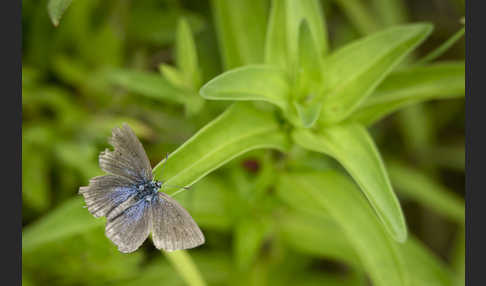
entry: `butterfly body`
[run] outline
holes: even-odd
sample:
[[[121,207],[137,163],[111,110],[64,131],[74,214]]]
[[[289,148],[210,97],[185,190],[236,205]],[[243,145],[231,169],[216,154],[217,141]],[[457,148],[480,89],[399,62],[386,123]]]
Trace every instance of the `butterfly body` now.
[[[169,251],[192,248],[204,244],[204,236],[199,228],[187,211],[168,195],[160,191],[163,182],[152,179],[151,167],[144,149],[128,125],[124,124],[122,128],[115,128],[110,142],[116,149],[113,151],[106,150],[99,155],[100,167],[109,174],[92,178],[88,187],[81,187],[79,191],[84,197],[88,210],[96,217],[106,216],[107,220],[105,231],[106,236],[117,245],[120,251],[126,253],[133,252],[143,243],[150,233],[152,233],[152,240],[157,248]]]

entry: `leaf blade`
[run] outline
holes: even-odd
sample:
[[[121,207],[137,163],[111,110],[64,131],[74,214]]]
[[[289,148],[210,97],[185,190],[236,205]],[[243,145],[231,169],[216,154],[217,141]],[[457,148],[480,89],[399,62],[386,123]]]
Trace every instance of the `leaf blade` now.
[[[326,91],[323,100],[323,110],[320,121],[324,123],[337,122],[341,121],[350,115],[358,106],[378,85],[395,66],[430,34],[433,26],[426,24],[413,24],[393,27],[364,38],[347,45],[332,54],[325,60],[326,70],[323,76],[326,87]]]
[[[58,26],[61,19],[63,15],[72,2],[72,0],[50,0],[47,7],[48,11],[52,24],[56,27]]]
[[[278,188],[289,188],[308,193],[318,203],[328,211],[330,215],[342,229],[349,241],[353,245],[365,268],[376,285],[408,285],[405,265],[396,243],[388,236],[364,198],[353,184],[346,178],[334,171],[306,173],[301,174],[291,173],[282,176],[278,184]]]
[[[443,99],[461,97],[465,95],[465,69],[464,62],[451,62],[449,63],[442,63],[425,66],[416,66],[408,67],[393,73],[378,86],[376,92],[366,99],[348,119],[350,121],[358,121],[366,125],[371,125],[391,113],[401,108],[424,101],[434,99]]]
[[[259,148],[273,148],[285,151],[288,147],[287,138],[272,115],[260,111],[250,104],[238,103],[230,107],[220,116],[204,127],[169,156],[167,162],[161,161],[153,170],[154,177],[164,178],[164,182],[171,185],[188,186],[196,182],[209,173],[232,159],[247,151]],[[179,190],[174,190],[168,194],[173,194]],[[162,168],[164,164],[168,165]]]
[[[226,72],[214,78],[205,84],[200,90],[201,96],[206,99],[221,100],[240,100],[244,101],[255,100],[260,100],[269,102],[274,104],[286,111],[288,103],[288,86],[286,74],[282,70],[270,66],[260,65],[251,65],[234,69]]]
[[[356,124],[338,125],[322,129],[319,133],[314,134],[307,130],[297,130],[293,132],[292,136],[297,144],[307,149],[323,153],[332,157],[339,161],[356,181],[364,193],[375,210],[378,216],[390,234],[398,241],[402,242],[406,240],[407,234],[407,229],[404,216],[397,198],[392,187],[382,160],[372,139],[364,127]]]

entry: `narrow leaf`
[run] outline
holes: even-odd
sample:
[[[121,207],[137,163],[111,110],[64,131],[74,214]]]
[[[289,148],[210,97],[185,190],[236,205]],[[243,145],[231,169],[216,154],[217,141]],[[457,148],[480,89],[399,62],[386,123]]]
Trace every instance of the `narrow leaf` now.
[[[362,267],[358,257],[353,247],[349,242],[341,227],[337,225],[333,218],[327,215],[312,215],[300,213],[293,211],[280,218],[280,225],[283,238],[286,243],[297,251],[315,256],[331,259],[335,259],[353,266]],[[300,193],[307,193],[309,192],[286,188],[279,188],[277,192]]]
[[[249,217],[241,219],[234,228],[234,235],[233,244],[235,255],[236,263],[239,269],[244,271],[248,271],[250,266],[256,259],[263,243],[267,230],[267,228],[264,221],[260,219]]]
[[[244,65],[263,62],[263,45],[265,38],[265,29],[267,22],[267,8],[266,1],[258,0],[239,1],[211,0],[211,5],[213,17],[224,64],[226,70]]]
[[[311,33],[309,26],[306,20],[303,20],[300,25],[299,34],[298,59],[297,75],[298,95],[299,99],[312,93],[317,93],[320,88],[322,75],[321,74],[321,65],[322,55],[319,54]]]
[[[297,112],[301,120],[302,125],[304,128],[308,128],[312,127],[319,117],[322,106],[320,103],[316,103],[306,106],[298,103],[294,103],[295,106],[297,110]]]
[[[66,237],[85,232],[91,229],[102,225],[105,220],[93,218],[86,208],[82,208],[84,204],[81,197],[77,196],[67,201],[44,217],[23,229],[22,240],[22,251],[30,251],[43,244],[62,239]]]
[[[329,214],[342,229],[349,242],[353,246],[363,265],[373,281],[373,285],[407,285],[407,275],[404,262],[396,243],[388,236],[359,190],[348,179],[334,171],[300,174],[295,173],[282,175],[277,188],[288,188],[295,192],[306,192],[318,203],[329,212]]]
[[[418,64],[422,64],[430,62],[441,56],[443,54],[450,48],[459,40],[461,39],[465,32],[465,28],[463,27],[458,31],[440,46],[436,49],[431,52],[416,63]]]
[[[452,62],[448,63],[441,63],[425,66],[416,66],[408,67],[390,74],[377,89],[375,93],[368,97],[350,117],[349,121],[358,121],[366,125],[370,125],[391,113],[401,108],[427,100],[436,99],[462,97],[465,93],[465,67],[464,62]]]
[[[178,69],[182,72],[188,85],[196,89],[200,87],[201,81],[201,77],[199,72],[197,52],[192,33],[189,24],[183,17],[179,22],[177,27],[176,40],[176,61]]]
[[[463,226],[465,222],[465,207],[464,200],[454,193],[432,179],[428,177],[419,170],[409,167],[402,163],[394,161],[388,164],[388,168],[392,182],[399,192],[405,196],[416,201],[421,204],[458,223]]]
[[[287,36],[285,26],[286,28],[285,2],[281,0],[273,0],[272,3],[270,15],[265,42],[265,47],[264,58],[265,64],[274,65],[285,70],[286,70],[288,66],[287,43]]]
[[[316,0],[298,1],[300,0],[286,0],[286,18],[287,42],[288,54],[290,58],[289,61],[295,65],[297,61],[298,55],[299,31],[301,23],[304,21],[308,23],[308,27],[312,35],[312,37],[315,43],[318,56],[321,57],[325,55],[328,49],[326,24],[322,13],[322,9],[320,5],[320,1]]]
[[[398,26],[387,29],[349,44],[335,52],[325,61],[326,69],[323,78],[327,89],[323,103],[323,110],[321,117],[321,122],[338,122],[349,116],[359,105],[378,85],[395,66],[430,34],[433,26],[426,24],[412,24],[410,25]]]
[[[186,103],[187,99],[184,92],[171,84],[159,74],[132,70],[116,69],[108,72],[107,76],[111,83],[122,87],[128,90],[148,97],[166,102],[169,102],[182,104]]]
[[[224,113],[204,127],[169,156],[167,162],[163,161],[156,166],[153,171],[154,176],[165,181],[168,185],[188,186],[196,182],[209,173],[239,155],[251,150],[261,148],[273,148],[285,151],[288,147],[286,135],[280,128],[278,123],[272,114],[262,112],[248,103],[237,103],[227,109]],[[170,193],[174,194],[178,189],[173,189]]]
[[[47,7],[49,16],[53,25],[57,27],[59,24],[60,20],[62,16],[70,5],[71,5],[72,0],[49,0],[48,5]]]
[[[237,68],[224,73],[211,80],[200,89],[201,96],[206,99],[221,100],[241,100],[245,101],[252,100],[260,100],[269,102],[274,104],[285,110],[287,109],[289,88],[286,74],[280,69],[268,66],[260,65],[254,65]]]
[[[406,240],[407,234],[407,230],[405,220],[398,200],[393,190],[384,165],[380,155],[371,137],[365,128],[360,125],[354,124],[348,125],[338,125],[325,128],[318,133],[313,133],[308,130],[301,129],[295,131],[292,135],[296,143],[307,149],[327,154],[341,163],[359,185],[373,207],[381,221],[387,230],[397,241],[402,242]]]

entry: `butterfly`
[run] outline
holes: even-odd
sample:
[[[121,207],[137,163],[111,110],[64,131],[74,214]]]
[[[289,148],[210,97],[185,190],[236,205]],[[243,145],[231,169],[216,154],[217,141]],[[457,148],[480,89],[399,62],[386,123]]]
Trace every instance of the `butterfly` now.
[[[79,192],[84,198],[88,211],[95,217],[106,217],[107,221],[104,234],[124,253],[129,253],[137,250],[151,233],[152,240],[156,248],[171,251],[197,247],[205,242],[204,236],[197,224],[190,215],[181,205],[168,195],[158,191],[164,183],[153,179],[151,166],[142,144],[128,125],[123,123],[122,128],[114,128],[109,142],[114,148],[113,152],[107,149],[99,154],[99,162],[100,168],[109,174],[92,178],[88,186],[80,187]]]

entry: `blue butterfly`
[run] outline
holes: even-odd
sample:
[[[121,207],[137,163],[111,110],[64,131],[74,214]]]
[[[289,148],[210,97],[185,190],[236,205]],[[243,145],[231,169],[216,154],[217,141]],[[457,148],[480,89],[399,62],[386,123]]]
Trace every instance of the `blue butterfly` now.
[[[118,246],[120,252],[129,253],[138,249],[151,232],[154,245],[159,249],[170,251],[197,247],[205,242],[204,236],[195,221],[183,207],[168,195],[159,191],[163,183],[153,179],[150,163],[142,145],[132,130],[127,124],[123,124],[122,128],[113,128],[110,144],[114,147],[113,151],[106,150],[99,155],[99,162],[101,169],[109,174],[92,178],[88,186],[80,187],[79,192],[84,198],[89,212],[96,217],[106,216],[107,220],[105,231],[107,237]]]

